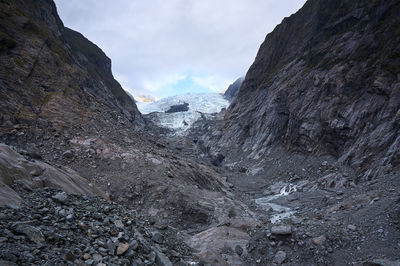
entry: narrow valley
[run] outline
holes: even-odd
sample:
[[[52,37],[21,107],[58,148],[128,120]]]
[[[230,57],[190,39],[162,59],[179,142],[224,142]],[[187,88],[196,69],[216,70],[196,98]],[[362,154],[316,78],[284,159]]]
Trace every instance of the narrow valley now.
[[[3,0],[0,6],[0,265],[321,265],[400,266],[400,52],[400,0],[372,1],[363,0],[349,1],[308,0],[298,12],[286,18],[265,38],[252,65],[244,77],[236,80],[224,93],[184,94],[149,103],[137,103],[122,87],[111,73],[111,61],[100,48],[81,34],[64,26],[53,0]]]

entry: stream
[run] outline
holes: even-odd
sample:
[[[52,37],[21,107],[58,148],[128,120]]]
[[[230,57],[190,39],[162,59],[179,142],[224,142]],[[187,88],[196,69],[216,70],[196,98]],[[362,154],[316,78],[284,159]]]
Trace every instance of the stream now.
[[[278,194],[272,195],[259,198],[255,199],[255,203],[261,206],[270,213],[272,212],[272,215],[270,217],[271,223],[276,223],[288,218],[289,218],[294,214],[297,212],[288,207],[274,203],[272,201],[282,197],[284,197],[288,195],[293,192],[297,191],[297,186],[292,184],[291,184],[283,186]]]

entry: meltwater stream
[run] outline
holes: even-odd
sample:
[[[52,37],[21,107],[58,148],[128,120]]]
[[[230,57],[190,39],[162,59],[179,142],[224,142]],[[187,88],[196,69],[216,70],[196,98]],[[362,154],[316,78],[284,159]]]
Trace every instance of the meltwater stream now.
[[[290,184],[283,187],[278,194],[273,195],[259,198],[255,199],[255,203],[263,207],[267,210],[272,210],[274,214],[270,217],[271,222],[274,223],[280,222],[281,220],[289,218],[296,212],[288,207],[273,203],[271,201],[288,195],[293,192],[297,191],[297,186],[292,184]]]

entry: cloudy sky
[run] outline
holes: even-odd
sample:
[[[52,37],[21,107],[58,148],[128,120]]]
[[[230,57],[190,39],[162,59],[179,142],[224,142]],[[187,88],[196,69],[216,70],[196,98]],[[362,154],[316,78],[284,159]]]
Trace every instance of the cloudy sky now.
[[[97,45],[111,58],[113,74],[123,87],[134,95],[150,95],[162,97],[188,92],[219,92],[239,77],[245,75],[255,57],[259,47],[267,34],[285,17],[295,12],[304,4],[304,0],[157,0],[55,0],[59,14],[65,25],[80,32]]]

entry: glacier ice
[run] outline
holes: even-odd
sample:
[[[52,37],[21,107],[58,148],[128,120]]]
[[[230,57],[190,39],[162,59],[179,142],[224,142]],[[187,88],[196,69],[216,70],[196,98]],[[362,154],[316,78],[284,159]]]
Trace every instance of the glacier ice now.
[[[154,123],[160,126],[173,130],[177,135],[183,135],[190,126],[199,119],[203,117],[207,117],[207,115],[219,112],[224,108],[228,108],[229,103],[221,94],[215,93],[188,93],[167,97],[155,102],[148,103],[144,102],[140,102],[136,103],[140,112],[143,114],[148,114],[152,113],[151,117]],[[185,112],[165,113],[165,111],[169,110],[171,106],[180,104],[187,103],[189,104],[189,110]]]

